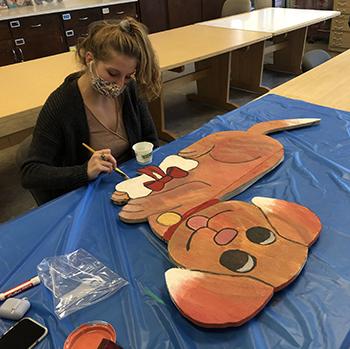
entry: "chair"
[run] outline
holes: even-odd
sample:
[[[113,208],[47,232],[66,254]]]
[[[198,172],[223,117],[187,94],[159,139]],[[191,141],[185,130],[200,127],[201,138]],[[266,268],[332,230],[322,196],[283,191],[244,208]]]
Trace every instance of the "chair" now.
[[[32,139],[32,135],[30,135],[21,142],[16,152],[16,164],[19,171],[21,170],[21,166],[24,161],[28,156],[29,149]],[[36,191],[30,190],[29,190],[34,199],[38,206],[42,203],[40,196],[41,195],[37,195]]]
[[[273,0],[254,0],[254,7],[256,10],[259,9],[270,7],[272,7],[273,6],[272,1]]]
[[[221,16],[224,17],[242,13],[246,12],[250,12],[251,8],[251,5],[250,0],[226,0],[222,7]]]
[[[23,162],[23,161],[27,158],[29,149],[32,139],[32,135],[30,135],[27,137],[20,143],[18,148],[16,152],[16,164],[18,169],[20,169]]]
[[[305,72],[312,69],[317,66],[325,62],[331,58],[331,56],[325,51],[321,49],[315,49],[310,51],[309,51],[304,54],[302,62],[302,71]]]

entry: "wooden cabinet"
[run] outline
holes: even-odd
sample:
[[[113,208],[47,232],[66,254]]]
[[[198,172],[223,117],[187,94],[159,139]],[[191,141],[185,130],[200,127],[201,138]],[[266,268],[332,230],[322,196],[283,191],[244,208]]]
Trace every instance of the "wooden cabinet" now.
[[[221,13],[223,5],[226,0],[202,0],[202,20],[204,21],[222,17],[221,16]]]
[[[17,58],[15,49],[13,43],[11,33],[8,26],[8,21],[3,21],[5,22],[0,22],[0,66],[15,63],[17,62]]]
[[[63,36],[60,22],[56,14],[51,15],[47,15],[28,17],[9,21],[9,25],[19,61],[23,61],[43,57],[63,52],[67,50],[67,48]]]
[[[104,6],[50,14],[46,15],[39,15],[0,21],[0,66],[33,59],[43,57],[68,51],[69,47],[75,45],[78,38],[86,36],[88,32],[88,28],[91,23],[100,20],[121,19],[127,15],[138,19],[138,13],[137,2],[126,3]]]
[[[140,21],[145,24],[151,33],[162,31],[168,29],[168,17],[167,0],[139,0],[140,16]]]
[[[64,36],[60,19],[57,14],[45,15],[26,17],[5,21],[0,21],[0,66],[29,60],[49,56],[67,51],[68,49]]]
[[[340,52],[350,48],[350,1],[342,0],[335,0],[334,5],[334,10],[341,11],[341,16],[332,19],[331,33],[330,37],[329,48],[331,50],[338,51]]]
[[[202,0],[168,0],[168,12],[169,28],[174,28],[184,26],[198,22],[202,21]]]

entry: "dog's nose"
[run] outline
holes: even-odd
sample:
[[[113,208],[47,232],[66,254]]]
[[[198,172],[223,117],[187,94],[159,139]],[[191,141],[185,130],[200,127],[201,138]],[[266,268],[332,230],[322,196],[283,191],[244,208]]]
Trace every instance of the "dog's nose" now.
[[[223,253],[220,258],[220,264],[227,268],[228,269],[234,272],[245,273],[250,271],[255,267],[256,263],[256,257],[252,256],[246,252],[239,250],[228,250]]]
[[[214,237],[214,239],[215,243],[222,246],[222,245],[226,245],[230,243],[237,235],[237,231],[234,229],[228,228],[227,228],[220,230]]]

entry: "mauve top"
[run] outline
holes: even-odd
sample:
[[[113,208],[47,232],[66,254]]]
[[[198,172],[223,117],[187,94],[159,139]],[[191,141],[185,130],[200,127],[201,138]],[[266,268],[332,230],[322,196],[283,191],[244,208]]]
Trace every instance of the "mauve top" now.
[[[96,150],[108,148],[111,149],[112,154],[116,159],[119,164],[128,158],[129,142],[125,128],[122,115],[122,100],[119,96],[116,100],[116,113],[114,117],[103,121],[93,114],[91,110],[85,104],[85,108],[90,135],[90,144],[92,148]]]

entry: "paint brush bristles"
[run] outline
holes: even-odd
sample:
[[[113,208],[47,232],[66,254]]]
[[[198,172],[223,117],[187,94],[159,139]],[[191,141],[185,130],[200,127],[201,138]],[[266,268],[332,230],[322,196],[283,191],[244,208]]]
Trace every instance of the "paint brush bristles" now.
[[[117,167],[115,167],[114,170],[116,172],[123,176],[124,178],[129,179],[130,177],[124,172]],[[92,153],[95,153],[95,150],[88,145],[84,143],[81,144]]]

